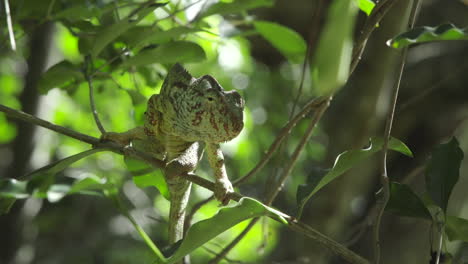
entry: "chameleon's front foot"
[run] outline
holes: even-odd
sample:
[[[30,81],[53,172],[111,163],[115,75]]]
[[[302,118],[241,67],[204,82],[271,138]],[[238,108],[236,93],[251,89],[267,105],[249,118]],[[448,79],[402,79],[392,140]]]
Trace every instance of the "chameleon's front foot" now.
[[[234,192],[233,186],[232,185],[230,181],[226,178],[224,179],[217,179],[215,183],[215,187],[214,194],[215,198],[223,204],[221,205],[226,205],[228,204],[230,199],[229,198],[228,194]]]

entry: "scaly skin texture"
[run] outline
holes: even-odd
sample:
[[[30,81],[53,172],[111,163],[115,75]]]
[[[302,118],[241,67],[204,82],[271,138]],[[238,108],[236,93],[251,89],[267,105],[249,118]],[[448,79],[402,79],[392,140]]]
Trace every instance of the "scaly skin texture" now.
[[[228,203],[227,193],[233,192],[233,188],[227,176],[223,154],[220,148],[220,143],[228,141],[236,137],[243,128],[243,117],[244,101],[236,91],[225,91],[211,75],[205,75],[199,78],[193,78],[181,65],[175,64],[169,72],[163,84],[160,94],[155,94],[149,99],[147,110],[145,114],[146,121],[144,127],[138,127],[124,133],[106,133],[103,138],[127,144],[132,140],[135,147],[144,149],[155,157],[166,161],[165,177],[171,198],[169,233],[169,242],[174,243],[183,238],[183,229],[185,217],[185,211],[190,194],[191,183],[179,176],[194,171],[199,160],[199,142],[204,142],[209,162],[215,176],[215,196],[223,205]]]

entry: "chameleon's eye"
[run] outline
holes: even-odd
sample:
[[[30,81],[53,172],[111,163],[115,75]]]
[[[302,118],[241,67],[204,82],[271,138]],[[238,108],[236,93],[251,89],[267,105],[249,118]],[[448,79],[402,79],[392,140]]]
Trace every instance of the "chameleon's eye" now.
[[[211,102],[212,101],[214,101],[214,98],[210,96],[211,97],[207,97],[207,100]]]

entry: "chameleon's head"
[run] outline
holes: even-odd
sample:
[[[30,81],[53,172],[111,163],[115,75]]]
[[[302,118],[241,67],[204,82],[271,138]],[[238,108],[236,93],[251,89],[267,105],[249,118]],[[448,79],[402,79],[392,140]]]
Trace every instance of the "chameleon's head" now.
[[[189,141],[202,141],[214,143],[218,143],[228,141],[236,137],[241,131],[243,127],[243,117],[244,101],[237,91],[225,91],[215,79],[209,75],[205,75],[199,78],[193,78],[181,65],[177,64],[170,71],[164,82],[160,95],[158,98],[165,123],[171,126],[171,130],[174,134],[183,138]]]

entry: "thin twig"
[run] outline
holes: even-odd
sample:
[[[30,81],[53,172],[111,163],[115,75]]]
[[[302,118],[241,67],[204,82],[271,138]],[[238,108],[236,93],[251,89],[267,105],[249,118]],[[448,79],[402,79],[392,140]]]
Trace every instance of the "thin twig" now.
[[[300,82],[297,94],[293,104],[289,119],[290,121],[293,117],[300,98],[302,94],[305,78],[308,62],[311,61],[312,56],[313,46],[317,39],[319,30],[318,29],[322,11],[323,0],[319,0],[315,9],[315,12],[313,16],[312,27],[309,33],[309,37],[307,45],[306,54],[302,65]]]
[[[258,221],[261,218],[256,218],[252,219],[244,230],[225,247],[223,249],[220,253],[216,254],[215,258],[211,259],[208,263],[209,264],[216,264],[227,257],[227,253],[231,251],[245,236]],[[225,254],[223,253],[226,252]]]
[[[361,56],[366,46],[368,40],[371,34],[386,14],[390,9],[398,0],[380,0],[373,9],[371,15],[367,19],[360,34],[355,42],[353,49],[352,59],[350,69],[349,76],[353,73],[357,65],[361,59]]]
[[[387,204],[390,198],[390,192],[389,179],[387,169],[387,160],[388,146],[391,134],[392,127],[394,119],[396,106],[401,82],[406,60],[408,48],[406,46],[402,52],[399,66],[399,70],[391,101],[391,108],[388,114],[386,124],[384,135],[384,143],[382,148],[381,171],[380,180],[382,187],[380,195],[377,204],[377,214],[373,229],[374,245],[374,263],[379,264],[380,262],[381,249],[380,234],[380,230],[381,220]],[[411,14],[410,13],[408,28],[413,28],[419,9],[421,1],[420,0],[416,0],[413,3]]]
[[[419,93],[418,93],[404,102],[400,104],[399,108],[397,109],[397,113],[400,113],[405,111],[413,105],[418,103],[434,92],[441,88],[445,88],[445,87],[441,85],[450,80],[455,79],[455,77],[459,77],[458,75],[464,72],[467,72],[467,69],[468,63],[465,63],[465,65],[463,65],[459,68],[440,78],[433,84],[428,87]]]
[[[58,126],[34,116],[7,107],[0,104],[0,112],[3,112],[9,116],[26,122],[38,125],[56,132],[79,140],[97,147],[107,148],[119,154],[128,156],[132,158],[136,158],[146,162],[156,168],[163,168],[166,164],[162,161],[154,158],[150,155],[127,146],[112,142],[103,142],[98,139],[72,130],[64,127]],[[292,217],[279,212],[283,219],[287,221],[287,226],[292,230],[302,234],[308,237],[322,245],[349,262],[355,264],[369,264],[369,262],[360,256],[328,237],[324,235],[307,225],[296,220]],[[215,184],[212,182],[193,174],[186,174],[181,176],[194,183],[212,191],[215,191]],[[237,193],[230,193],[229,198],[238,202],[243,196]],[[279,221],[280,220],[272,216],[272,219]]]
[[[12,22],[9,4],[8,0],[4,0],[5,11],[6,15],[6,20],[9,34],[10,44],[13,51],[16,51],[16,44],[15,39]]]
[[[91,110],[96,124],[101,133],[101,134],[105,134],[106,132],[99,118],[98,113],[96,109],[94,97],[94,89],[92,81],[92,78],[90,74],[93,63],[90,55],[87,55],[85,61],[85,67],[83,70],[84,75],[89,87],[89,98]]]
[[[268,150],[262,158],[262,160],[249,172],[244,176],[234,181],[233,184],[234,186],[238,186],[250,179],[254,175],[265,166],[273,154],[278,148],[283,140],[287,137],[292,129],[300,121],[312,110],[322,105],[326,102],[326,98],[320,97],[319,98],[315,98],[308,102],[298,114],[289,122],[282,128],[279,134],[275,140],[271,145]]]
[[[332,99],[332,97],[330,96],[325,99],[323,104],[318,108],[310,122],[309,126],[300,141],[292,155],[289,162],[283,172],[276,184],[271,188],[271,192],[269,194],[266,198],[266,204],[271,205],[278,194],[281,190],[283,185],[287,178],[291,173],[295,165],[300,154],[304,148],[306,144],[310,138],[314,129],[324,113],[329,106]]]

